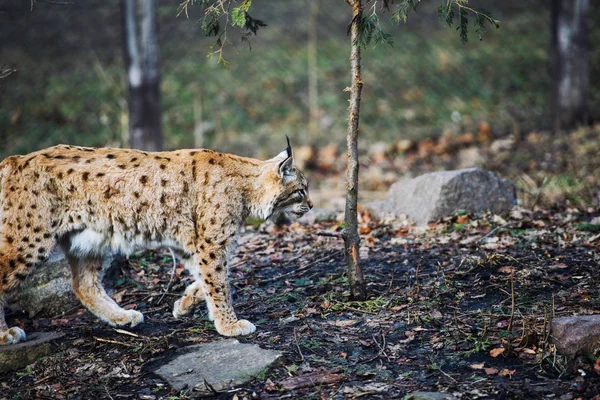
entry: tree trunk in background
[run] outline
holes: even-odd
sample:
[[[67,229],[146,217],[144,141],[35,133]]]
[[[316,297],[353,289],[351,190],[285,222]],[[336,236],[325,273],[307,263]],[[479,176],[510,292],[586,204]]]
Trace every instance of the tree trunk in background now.
[[[203,118],[202,99],[202,90],[197,86],[195,91],[196,95],[193,102],[194,118],[194,148],[202,148],[204,144],[204,128],[202,118]]]
[[[125,55],[129,93],[129,129],[130,147],[150,151],[162,151],[163,143],[161,124],[160,91],[159,52],[157,35],[156,0],[122,0],[122,7]]]
[[[551,5],[552,53],[552,79],[553,83],[552,104],[553,125],[554,131],[558,132],[562,129],[570,129],[587,122],[588,116],[587,103],[586,99],[589,80],[588,52],[589,48],[588,37],[588,18],[589,0],[552,0]]]
[[[359,253],[360,237],[358,233],[357,208],[358,188],[358,176],[359,168],[357,143],[358,139],[360,103],[363,83],[361,73],[361,58],[359,40],[359,33],[357,17],[362,10],[362,0],[349,0],[352,6],[351,41],[351,53],[350,60],[352,76],[352,84],[350,90],[350,100],[347,136],[348,163],[347,170],[347,194],[345,212],[345,224],[342,235],[344,242],[348,277],[351,290],[351,299],[356,300],[366,300],[366,286],[359,261]]]
[[[308,65],[308,95],[309,117],[309,137],[311,141],[317,138],[320,134],[319,125],[318,83],[317,50],[318,26],[319,0],[311,0],[311,7],[308,27],[309,31],[307,51]]]

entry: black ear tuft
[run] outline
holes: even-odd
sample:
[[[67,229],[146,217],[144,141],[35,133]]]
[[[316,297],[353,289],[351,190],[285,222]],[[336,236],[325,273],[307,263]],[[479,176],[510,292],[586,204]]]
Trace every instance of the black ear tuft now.
[[[288,157],[292,157],[292,150],[289,137],[286,134],[287,143],[287,147],[286,149]]]

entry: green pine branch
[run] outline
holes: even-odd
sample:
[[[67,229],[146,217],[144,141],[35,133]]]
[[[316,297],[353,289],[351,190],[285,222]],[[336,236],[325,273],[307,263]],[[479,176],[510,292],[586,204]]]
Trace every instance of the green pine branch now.
[[[461,42],[465,45],[468,41],[469,23],[469,14],[473,14],[475,18],[473,22],[475,32],[481,41],[486,31],[486,24],[490,24],[497,28],[500,26],[500,21],[492,17],[491,13],[486,10],[474,8],[468,6],[468,0],[443,0],[438,9],[438,16],[441,21],[451,27],[457,22],[457,28]],[[396,10],[392,15],[392,20],[398,23],[403,22],[405,23],[411,11],[415,11],[421,0],[402,0],[397,6]],[[387,4],[387,0],[383,5]]]

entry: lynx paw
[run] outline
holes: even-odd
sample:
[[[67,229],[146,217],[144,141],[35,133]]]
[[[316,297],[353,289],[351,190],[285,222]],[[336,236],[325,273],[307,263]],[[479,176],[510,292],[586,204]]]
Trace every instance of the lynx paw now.
[[[178,319],[190,313],[191,309],[191,307],[185,307],[185,298],[184,298],[177,300],[174,305],[172,315],[177,319]]]
[[[24,331],[20,328],[16,327],[12,327],[6,331],[0,332],[0,345],[15,344],[22,341],[26,341],[26,335]]]
[[[217,330],[221,335],[228,336],[234,336],[247,335],[253,333],[256,329],[255,325],[250,322],[246,320],[238,320],[236,323],[229,325],[224,326],[220,324],[215,324]]]
[[[133,310],[123,310],[121,315],[114,319],[109,321],[109,324],[113,326],[122,326],[129,325],[133,327],[143,322],[144,318],[143,314],[137,311]]]

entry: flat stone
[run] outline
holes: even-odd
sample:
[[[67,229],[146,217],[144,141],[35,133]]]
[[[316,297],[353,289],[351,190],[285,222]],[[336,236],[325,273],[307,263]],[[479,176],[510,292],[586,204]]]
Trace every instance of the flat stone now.
[[[474,213],[481,213],[490,211],[496,214],[509,211],[516,202],[516,195],[515,186],[510,182],[501,178],[495,173],[478,168],[470,168],[461,170],[433,172],[425,174],[415,178],[396,182],[390,188],[385,200],[368,203],[363,205],[375,218],[385,219],[390,216],[398,218],[407,217],[418,226],[425,226],[428,222],[452,215],[461,210]]]
[[[52,332],[35,332],[27,335],[27,340],[16,344],[0,346],[0,373],[17,370],[35,362],[39,358],[49,355],[56,351],[57,345],[52,342],[63,337],[64,333]]]
[[[256,345],[250,344],[244,344],[235,339],[228,339],[220,341],[189,346],[176,351],[179,355],[166,364],[157,368],[153,371],[167,381],[176,391],[191,390],[196,394],[211,394],[211,390],[207,386],[205,382],[216,391],[231,389],[249,382],[274,365],[281,356],[281,352],[263,349]]]
[[[414,392],[405,396],[404,400],[456,400],[456,397],[446,393],[436,392]]]
[[[558,318],[553,319],[551,325],[551,339],[560,353],[572,359],[586,352],[592,352],[600,347],[600,315],[587,315],[583,316],[577,316]]]

